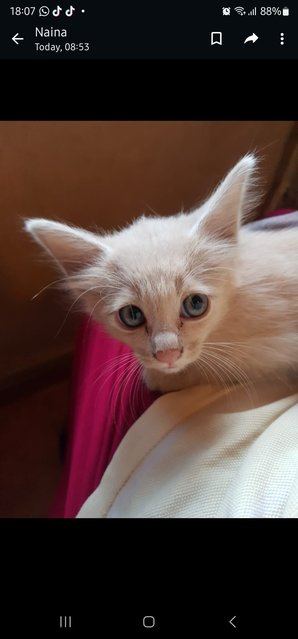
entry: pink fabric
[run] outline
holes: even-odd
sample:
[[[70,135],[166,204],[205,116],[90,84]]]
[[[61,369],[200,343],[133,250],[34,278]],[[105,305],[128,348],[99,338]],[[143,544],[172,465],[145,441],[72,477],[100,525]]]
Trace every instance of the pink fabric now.
[[[128,363],[122,365],[120,360],[113,358],[133,353],[129,347],[113,339],[96,323],[88,317],[83,320],[78,339],[74,365],[72,411],[66,461],[57,495],[49,516],[53,517],[74,518],[88,497],[97,487],[104,472],[119,444],[129,428],[134,422],[160,394],[148,391],[143,382],[136,387],[134,375],[130,376]]]

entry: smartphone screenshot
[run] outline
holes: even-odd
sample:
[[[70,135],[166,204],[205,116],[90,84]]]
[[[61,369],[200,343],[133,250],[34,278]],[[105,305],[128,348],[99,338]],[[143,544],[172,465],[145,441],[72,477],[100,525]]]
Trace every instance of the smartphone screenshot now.
[[[298,7],[294,5],[195,3],[103,3],[62,0],[48,3],[0,3],[0,183],[1,187],[0,280],[1,307],[0,356],[0,531],[2,542],[2,627],[5,636],[98,637],[246,636],[293,633],[297,623],[292,571],[295,565],[298,509],[298,140],[296,91]]]

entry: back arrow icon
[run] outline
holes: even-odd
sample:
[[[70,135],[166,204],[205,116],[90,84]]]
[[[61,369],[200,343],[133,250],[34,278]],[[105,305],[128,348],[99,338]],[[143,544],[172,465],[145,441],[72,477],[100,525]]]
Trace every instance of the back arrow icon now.
[[[258,37],[254,32],[253,34],[249,36],[245,39],[244,44],[248,42],[252,42],[255,43],[258,38]]]
[[[236,619],[236,615],[230,619],[229,622],[235,629],[236,627],[236,625],[232,622]]]
[[[20,40],[24,40],[24,38],[22,37],[18,37],[19,35],[17,32],[12,38],[12,39],[14,42],[14,43],[18,45]]]

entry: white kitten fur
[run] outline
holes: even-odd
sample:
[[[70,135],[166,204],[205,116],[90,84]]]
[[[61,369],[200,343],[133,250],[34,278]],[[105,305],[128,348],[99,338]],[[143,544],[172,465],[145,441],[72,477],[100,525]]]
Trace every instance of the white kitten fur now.
[[[56,261],[65,276],[65,285],[76,299],[80,298],[84,309],[105,326],[111,335],[130,346],[144,369],[144,379],[149,387],[164,392],[207,381],[217,385],[238,383],[245,385],[260,378],[287,377],[290,371],[298,371],[298,229],[293,228],[274,231],[252,231],[240,226],[244,216],[252,210],[255,194],[254,184],[256,160],[252,155],[246,155],[232,170],[207,201],[195,211],[168,217],[141,217],[123,230],[100,235],[45,219],[26,219],[25,227]],[[206,294],[209,301],[207,311],[199,317],[188,318],[181,315],[181,303],[191,294]],[[128,304],[140,308],[145,317],[145,324],[133,329],[122,325],[117,312]],[[172,366],[156,358],[156,354],[170,352],[180,354]]]

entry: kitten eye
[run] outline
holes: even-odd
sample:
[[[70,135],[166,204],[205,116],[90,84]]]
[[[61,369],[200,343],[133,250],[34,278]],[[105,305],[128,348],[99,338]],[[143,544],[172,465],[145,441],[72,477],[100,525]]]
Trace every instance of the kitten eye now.
[[[197,317],[203,314],[207,310],[208,304],[208,297],[204,294],[194,294],[190,295],[182,302],[181,313],[184,317]]]
[[[137,307],[133,305],[129,305],[119,309],[118,314],[119,318],[124,325],[132,328],[140,326],[145,323],[145,318],[143,312]]]

